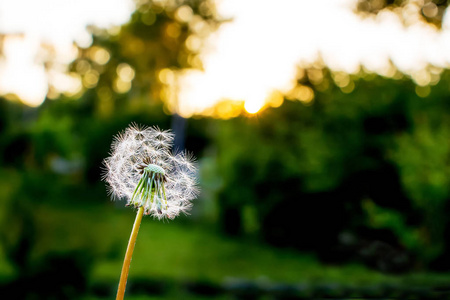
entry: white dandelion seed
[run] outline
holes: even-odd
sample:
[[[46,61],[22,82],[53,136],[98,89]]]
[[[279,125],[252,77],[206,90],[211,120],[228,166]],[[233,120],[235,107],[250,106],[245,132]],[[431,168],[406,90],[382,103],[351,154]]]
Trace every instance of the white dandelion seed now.
[[[174,135],[169,131],[163,131],[156,127],[142,127],[132,124],[126,130],[115,137],[111,147],[111,155],[104,160],[105,171],[103,179],[109,184],[109,192],[113,199],[125,199],[128,205],[136,207],[143,207],[145,214],[154,216],[159,219],[168,218],[172,219],[180,214],[180,212],[186,213],[191,207],[191,201],[197,197],[199,192],[196,177],[196,169],[193,156],[185,152],[181,152],[173,155],[171,151]]]

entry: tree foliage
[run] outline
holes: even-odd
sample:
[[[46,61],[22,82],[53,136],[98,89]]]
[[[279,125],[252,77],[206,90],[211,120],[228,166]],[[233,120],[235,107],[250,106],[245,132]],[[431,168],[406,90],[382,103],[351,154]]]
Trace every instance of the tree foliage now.
[[[259,227],[258,234],[269,242],[318,252],[338,245],[352,247],[362,253],[366,242],[379,240],[392,247],[392,251],[407,252],[412,256],[400,263],[411,264],[413,256],[422,263],[428,263],[445,253],[448,201],[450,196],[448,175],[450,151],[448,142],[449,132],[448,71],[440,83],[431,89],[431,93],[425,100],[416,95],[414,84],[407,79],[394,80],[377,77],[370,80],[356,79],[354,91],[348,95],[335,85],[322,92],[316,91],[314,102],[287,101],[279,108],[270,108],[253,118],[238,118],[221,124],[216,135],[218,169],[224,181],[219,197],[224,228],[234,234],[246,234],[246,209],[251,208]],[[396,266],[392,256],[386,269],[406,266]],[[354,242],[345,242],[345,236],[353,236]]]

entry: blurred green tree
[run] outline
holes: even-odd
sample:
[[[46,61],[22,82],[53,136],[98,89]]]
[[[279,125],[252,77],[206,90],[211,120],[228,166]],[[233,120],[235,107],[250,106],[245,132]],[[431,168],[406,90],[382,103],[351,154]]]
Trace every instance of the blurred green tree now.
[[[279,108],[266,110],[253,118],[242,117],[225,122],[219,127],[216,135],[218,171],[223,179],[223,188],[218,194],[223,229],[232,234],[256,234],[277,245],[291,246],[320,253],[342,243],[342,234],[350,232],[360,240],[368,239],[381,240],[399,250],[405,249],[421,264],[429,264],[440,256],[447,255],[444,251],[446,226],[448,226],[447,207],[450,196],[448,175],[450,151],[448,144],[448,87],[449,73],[445,73],[426,99],[417,96],[414,84],[407,79],[395,80],[356,74],[350,77],[353,88],[350,94],[336,83],[331,71],[323,68],[323,82],[328,82],[328,88],[321,92],[303,75],[299,77],[299,86],[315,88],[315,100],[287,101]],[[393,236],[385,235],[385,229]],[[301,74],[310,74],[309,69]]]
[[[136,10],[132,15],[130,21],[119,28],[109,30],[91,27],[93,38],[93,44],[86,49],[79,47],[79,57],[72,63],[71,71],[80,75],[85,91],[93,88],[96,111],[106,116],[125,108],[138,111],[144,107],[151,107],[155,110],[163,101],[166,113],[177,113],[176,96],[173,91],[165,88],[167,84],[171,84],[176,78],[176,70],[187,68],[202,68],[201,61],[198,56],[201,46],[202,40],[215,30],[220,23],[213,2],[209,0],[163,1],[144,0],[136,2]]]

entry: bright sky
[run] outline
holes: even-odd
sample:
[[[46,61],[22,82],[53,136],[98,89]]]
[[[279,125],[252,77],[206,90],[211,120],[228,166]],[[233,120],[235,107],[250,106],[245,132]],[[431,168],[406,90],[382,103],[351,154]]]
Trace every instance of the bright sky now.
[[[179,99],[187,114],[201,110],[206,105],[211,105],[220,99],[246,100],[245,108],[251,112],[257,111],[263,104],[268,95],[275,90],[285,92],[293,88],[297,65],[304,63],[310,63],[317,59],[319,51],[325,63],[333,70],[356,73],[362,64],[369,70],[385,75],[392,71],[390,59],[401,72],[411,75],[425,84],[428,76],[422,72],[428,63],[441,67],[448,67],[450,62],[450,29],[448,17],[444,19],[444,30],[440,33],[431,26],[421,22],[413,22],[419,12],[416,6],[409,7],[411,15],[406,18],[415,25],[405,28],[397,15],[391,12],[382,12],[377,17],[364,19],[352,12],[356,5],[357,0],[317,0],[313,1],[287,0],[270,1],[252,0],[223,0],[218,10],[225,16],[235,17],[233,22],[222,26],[218,32],[209,40],[209,49],[202,56],[205,72],[189,71],[181,81],[181,91]]]
[[[219,15],[233,18],[233,22],[224,24],[206,42],[206,48],[201,56],[205,71],[186,71],[180,79],[179,103],[184,115],[199,112],[223,99],[245,100],[247,111],[257,111],[263,104],[268,95],[275,90],[285,92],[293,87],[297,65],[315,61],[320,53],[324,61],[330,68],[351,73],[357,72],[362,64],[369,70],[382,74],[387,74],[392,70],[390,59],[400,71],[412,75],[418,83],[426,84],[427,74],[423,72],[428,63],[443,68],[450,66],[450,17],[444,17],[443,31],[439,32],[432,27],[420,22],[414,22],[418,11],[416,6],[410,5],[407,18],[412,25],[405,28],[396,13],[384,12],[373,18],[363,19],[353,13],[356,0],[247,0],[218,0]],[[127,21],[133,9],[132,0],[39,0],[1,0],[0,5],[0,32],[11,33],[23,33],[25,38],[8,39],[5,45],[5,59],[0,66],[0,91],[17,93],[29,105],[39,105],[43,100],[47,91],[47,79],[41,66],[35,60],[36,50],[41,38],[57,46],[59,60],[63,66],[73,58],[72,40],[88,44],[90,39],[84,26],[91,24],[106,27],[119,24]]]
[[[6,40],[4,44],[4,54],[6,59],[0,61],[0,93],[15,93],[27,104],[35,106],[40,104],[44,100],[48,87],[48,80],[41,62],[36,61],[40,42],[52,44],[56,49],[56,59],[62,66],[66,65],[75,58],[76,53],[73,47],[73,41],[77,41],[81,45],[88,45],[92,42],[85,26],[92,24],[106,28],[119,25],[128,21],[134,7],[133,0],[8,0],[0,0],[0,33],[17,34],[17,36]]]

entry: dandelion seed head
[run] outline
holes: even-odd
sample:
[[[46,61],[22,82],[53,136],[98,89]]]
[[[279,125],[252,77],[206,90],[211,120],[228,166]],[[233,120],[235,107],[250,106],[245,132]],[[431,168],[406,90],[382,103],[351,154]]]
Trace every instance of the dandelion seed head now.
[[[161,130],[157,127],[144,127],[132,123],[126,130],[116,135],[112,141],[110,156],[104,160],[104,173],[102,179],[108,183],[107,191],[113,200],[122,199],[126,200],[128,205],[139,207],[144,206],[145,214],[161,219],[166,218],[173,219],[181,213],[187,214],[192,205],[191,201],[197,197],[199,192],[196,176],[195,158],[187,152],[181,152],[174,155],[171,151],[174,135],[169,131]]]

